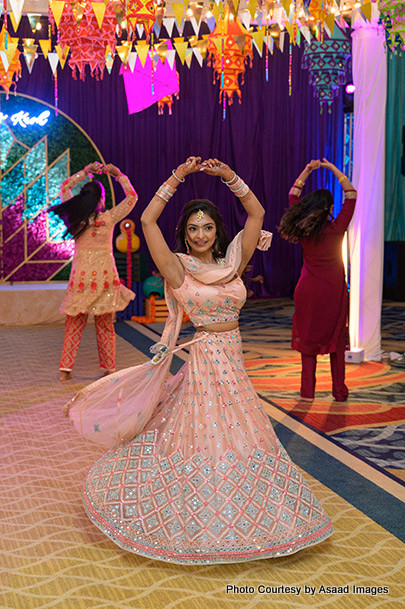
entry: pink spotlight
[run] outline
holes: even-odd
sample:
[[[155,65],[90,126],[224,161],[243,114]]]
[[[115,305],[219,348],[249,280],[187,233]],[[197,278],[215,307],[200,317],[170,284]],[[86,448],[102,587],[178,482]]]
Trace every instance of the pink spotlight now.
[[[355,92],[356,88],[354,84],[351,83],[347,85],[345,89],[347,94],[353,94]]]

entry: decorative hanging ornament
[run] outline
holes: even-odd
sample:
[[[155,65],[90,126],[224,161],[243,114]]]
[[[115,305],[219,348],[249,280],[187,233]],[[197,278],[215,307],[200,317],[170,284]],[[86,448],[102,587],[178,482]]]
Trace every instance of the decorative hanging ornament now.
[[[16,89],[16,83],[21,75],[20,51],[18,51],[18,38],[13,38],[8,35],[4,25],[0,33],[0,85],[6,92],[8,98],[9,90],[13,84]]]
[[[128,3],[128,7],[126,16],[133,29],[137,26],[143,26],[148,41],[157,16],[157,7],[155,4],[154,0],[132,0]]]
[[[312,41],[311,45],[306,45],[302,60],[302,67],[309,70],[309,82],[314,86],[314,94],[319,100],[321,107],[321,112],[325,103],[328,108],[328,112],[331,112],[331,107],[341,85],[346,82],[346,76],[347,68],[351,55],[350,42],[344,35],[339,28],[335,28],[333,37],[322,42]]]
[[[208,50],[212,66],[215,72],[214,79],[220,79],[220,100],[224,101],[227,96],[228,104],[232,104],[234,92],[239,98],[241,102],[241,94],[239,82],[239,75],[242,74],[242,79],[241,84],[243,84],[243,77],[245,70],[245,63],[250,57],[250,66],[252,61],[252,37],[237,18],[236,19],[227,5],[223,14],[219,19],[215,28],[208,37]]]
[[[101,26],[99,24],[100,16],[92,5],[101,4],[96,2],[66,2],[59,22],[60,42],[62,49],[66,46],[70,47],[71,56],[68,63],[72,70],[72,75],[76,79],[78,74],[83,81],[85,77],[85,69],[87,64],[90,69],[91,76],[102,79],[106,61],[106,49],[108,45],[114,56],[116,43],[115,30],[117,23],[112,1],[106,4]]]
[[[384,25],[386,36],[386,45],[388,49],[394,52],[400,49],[405,49],[405,3],[400,0],[380,0],[379,4],[380,18],[380,22]]]

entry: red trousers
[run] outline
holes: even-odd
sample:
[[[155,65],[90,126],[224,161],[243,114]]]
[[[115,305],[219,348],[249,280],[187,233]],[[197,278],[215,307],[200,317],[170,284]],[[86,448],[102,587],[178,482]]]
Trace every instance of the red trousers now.
[[[344,347],[340,347],[336,352],[330,353],[330,363],[332,379],[332,394],[336,401],[344,401],[347,399],[349,392],[345,382],[345,361],[344,357],[345,351]],[[309,399],[313,399],[315,394],[316,374],[316,355],[309,355],[301,353],[302,370],[301,373],[301,397]]]
[[[98,353],[101,368],[111,371],[115,371],[115,359],[116,337],[113,322],[113,313],[107,313],[102,315],[94,315],[95,323]],[[62,353],[60,364],[60,370],[67,371],[71,371],[75,361],[83,331],[86,325],[88,316],[87,314],[82,313],[76,316],[66,316],[65,325],[64,343]]]

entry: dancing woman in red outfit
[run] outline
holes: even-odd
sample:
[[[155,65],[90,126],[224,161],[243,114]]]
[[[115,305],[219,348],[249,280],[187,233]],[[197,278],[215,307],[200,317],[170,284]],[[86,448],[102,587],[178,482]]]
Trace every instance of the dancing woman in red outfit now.
[[[289,194],[289,208],[284,214],[281,220],[279,230],[282,237],[293,243],[300,242],[303,248],[304,259],[300,277],[294,292],[295,313],[293,317],[292,348],[300,352],[302,361],[301,382],[301,399],[314,400],[316,377],[316,355],[330,353],[330,361],[333,387],[332,392],[336,401],[345,401],[349,393],[345,381],[345,367],[344,354],[348,340],[346,324],[348,312],[348,296],[342,256],[342,243],[344,235],[353,215],[356,199],[356,192],[347,177],[332,163],[323,158],[323,161],[313,160],[308,164],[296,180]],[[345,198],[341,211],[335,219],[332,218],[333,200],[331,192],[323,189],[313,191],[300,199],[301,191],[311,172],[321,167],[331,170],[341,184],[345,194]]]

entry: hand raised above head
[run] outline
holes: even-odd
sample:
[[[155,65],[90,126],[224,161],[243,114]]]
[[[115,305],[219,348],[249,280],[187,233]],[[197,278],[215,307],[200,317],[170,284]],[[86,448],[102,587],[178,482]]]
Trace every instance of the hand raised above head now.
[[[212,159],[211,158],[201,163],[201,170],[209,175],[218,176],[227,180],[231,179],[233,175],[233,171],[229,168],[230,167],[216,158]]]
[[[103,173],[105,173],[115,177],[119,176],[121,173],[121,172],[117,167],[112,164],[106,164],[103,168]]]
[[[323,158],[323,160],[321,162],[321,167],[331,170],[336,170],[337,168],[336,166],[325,158]]]
[[[307,165],[307,169],[311,171],[318,169],[321,167],[321,161],[319,160],[311,160]]]
[[[93,162],[91,163],[85,167],[85,171],[88,173],[97,174],[101,174],[103,170],[103,165],[99,162]]]
[[[201,156],[189,156],[185,162],[179,165],[175,171],[176,175],[182,180],[187,175],[200,171],[201,167]]]

